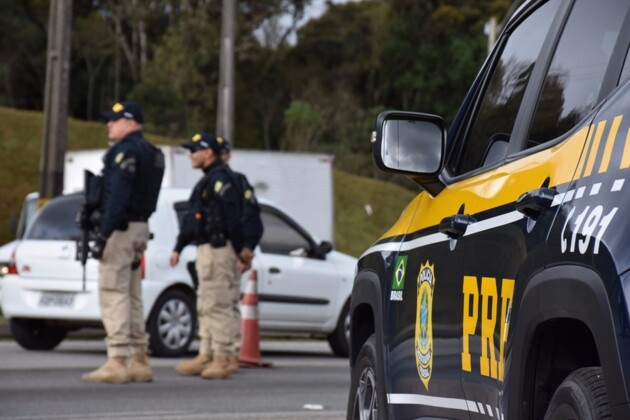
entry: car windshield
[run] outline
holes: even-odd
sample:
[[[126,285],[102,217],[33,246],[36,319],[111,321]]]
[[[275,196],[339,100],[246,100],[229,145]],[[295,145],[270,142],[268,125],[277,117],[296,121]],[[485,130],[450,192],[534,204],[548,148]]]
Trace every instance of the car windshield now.
[[[83,197],[79,194],[74,195],[60,196],[52,200],[43,207],[28,230],[25,237],[27,239],[50,240],[78,240],[81,236],[81,231],[75,222],[75,218],[83,202]]]
[[[16,239],[21,239],[24,235],[28,227],[31,223],[35,216],[37,212],[37,197],[27,197],[24,202],[17,227],[16,232]]]

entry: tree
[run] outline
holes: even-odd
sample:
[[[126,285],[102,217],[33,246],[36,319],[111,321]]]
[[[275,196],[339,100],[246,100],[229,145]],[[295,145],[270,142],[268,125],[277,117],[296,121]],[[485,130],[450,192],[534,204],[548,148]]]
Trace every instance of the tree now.
[[[144,105],[148,124],[167,135],[189,135],[192,131],[209,130],[213,127],[216,113],[216,100],[220,34],[217,10],[201,2],[195,7],[190,6],[181,12],[170,26],[155,51],[154,55],[147,65],[143,80],[134,86],[130,96]]]
[[[46,62],[46,49],[48,10],[49,6],[47,1],[33,0],[26,0],[19,2],[8,0],[0,0],[0,56],[0,67],[4,76],[2,82],[6,104],[12,107],[32,109],[42,109]]]
[[[320,113],[307,103],[300,101],[293,101],[284,113],[284,118],[286,129],[284,140],[282,144],[284,150],[299,151],[303,152],[312,150],[313,145],[317,139],[318,133],[321,129],[323,119]]]
[[[75,20],[73,37],[72,38],[75,50],[80,57],[84,60],[87,72],[88,86],[86,96],[86,118],[89,120],[93,119],[94,97],[95,83],[104,64],[113,58],[116,50],[116,39],[114,34],[111,29],[103,19],[100,14],[95,11],[84,17],[79,17]]]

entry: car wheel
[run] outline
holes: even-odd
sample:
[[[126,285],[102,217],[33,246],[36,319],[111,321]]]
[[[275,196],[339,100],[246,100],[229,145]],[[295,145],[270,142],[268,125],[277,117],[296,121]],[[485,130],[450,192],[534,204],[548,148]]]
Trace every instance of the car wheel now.
[[[339,317],[335,330],[327,336],[329,344],[335,356],[342,357],[348,357],[349,353],[350,323],[349,302],[346,302]]]
[[[599,367],[588,367],[579,369],[571,373],[560,385],[555,392],[545,415],[545,420],[553,420],[576,419],[586,420],[605,419],[611,418],[611,415],[607,391],[601,368]]]
[[[356,364],[352,372],[350,394],[348,403],[347,420],[376,420],[380,418],[377,385],[376,364],[376,356],[375,337],[373,333],[364,344],[360,350]]]
[[[52,350],[63,341],[66,336],[67,332],[64,328],[47,326],[45,322],[41,320],[31,319],[14,319],[10,319],[10,325],[11,333],[15,341],[23,348],[29,350]]]
[[[196,314],[193,299],[190,295],[180,290],[169,290],[162,295],[157,301],[154,306],[148,321],[147,329],[150,335],[149,343],[152,351],[152,355],[160,357],[175,357],[180,356],[187,352],[196,331]]]

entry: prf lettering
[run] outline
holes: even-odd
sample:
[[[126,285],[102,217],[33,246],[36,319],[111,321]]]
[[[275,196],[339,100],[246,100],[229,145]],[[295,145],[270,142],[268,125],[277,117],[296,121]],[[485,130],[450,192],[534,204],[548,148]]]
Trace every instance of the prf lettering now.
[[[511,310],[514,287],[514,280],[504,278],[501,282],[500,305],[496,278],[490,277],[482,277],[480,284],[476,276],[464,276],[462,289],[463,293],[463,332],[462,341],[463,345],[461,362],[463,371],[472,372],[472,360],[470,352],[470,337],[476,334],[480,325],[481,345],[479,363],[481,375],[503,381],[504,377],[505,348],[509,325],[509,314]],[[497,358],[495,343],[495,333],[498,327],[499,353]]]

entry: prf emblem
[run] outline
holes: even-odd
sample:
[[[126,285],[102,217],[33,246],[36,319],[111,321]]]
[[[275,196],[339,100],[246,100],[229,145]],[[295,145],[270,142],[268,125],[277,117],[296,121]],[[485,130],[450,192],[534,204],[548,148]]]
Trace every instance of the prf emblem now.
[[[418,374],[427,391],[432,372],[433,348],[432,323],[432,309],[434,286],[435,286],[434,265],[430,265],[428,260],[425,264],[421,265],[417,281],[417,303],[415,333],[415,355]]]

